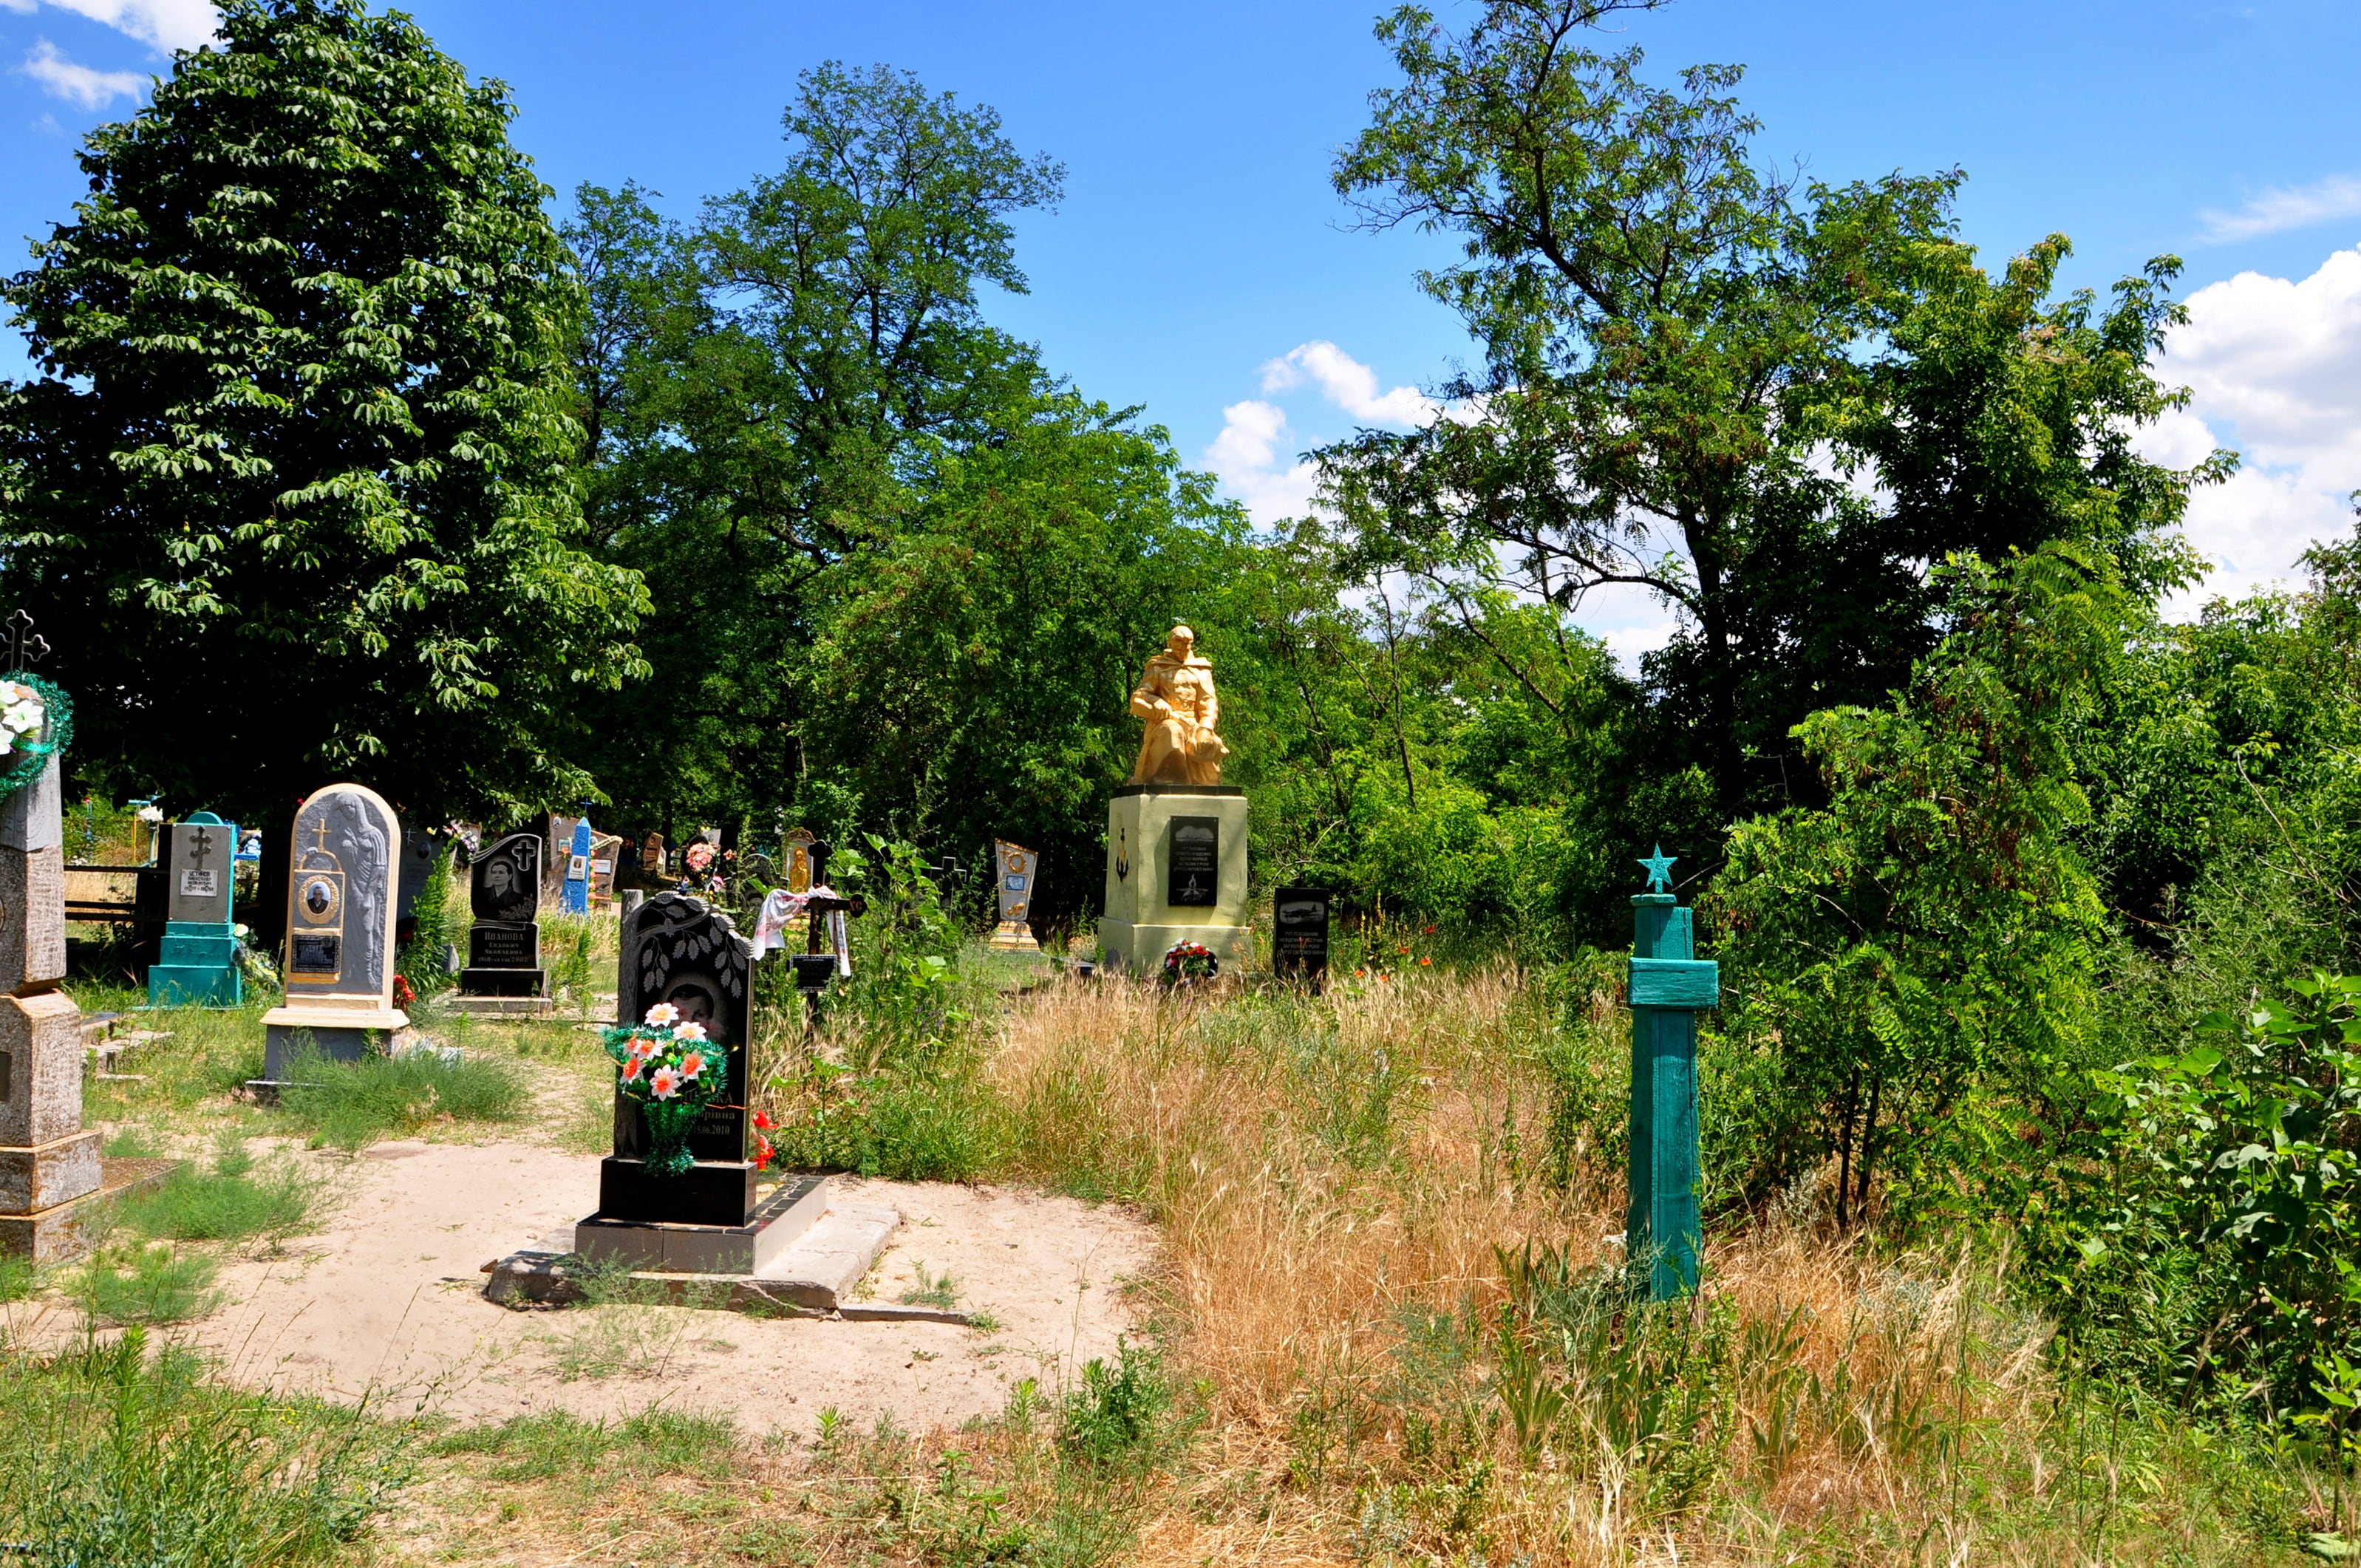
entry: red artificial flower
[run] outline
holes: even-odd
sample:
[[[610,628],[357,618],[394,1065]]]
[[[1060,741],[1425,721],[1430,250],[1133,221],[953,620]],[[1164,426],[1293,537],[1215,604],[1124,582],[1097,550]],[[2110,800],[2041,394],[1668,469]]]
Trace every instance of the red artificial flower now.
[[[759,1130],[768,1130],[775,1127],[776,1124],[764,1112],[757,1111],[753,1118],[752,1125]]]
[[[759,1167],[767,1167],[774,1157],[774,1149],[766,1138],[758,1137],[755,1164]]]
[[[415,992],[401,975],[398,974],[393,979],[394,998],[398,1005],[407,1006],[415,1003],[416,999]]]

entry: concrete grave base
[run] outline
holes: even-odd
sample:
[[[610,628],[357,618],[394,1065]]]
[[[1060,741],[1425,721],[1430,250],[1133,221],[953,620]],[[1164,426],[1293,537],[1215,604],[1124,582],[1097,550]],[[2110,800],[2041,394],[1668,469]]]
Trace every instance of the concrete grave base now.
[[[26,1215],[58,1206],[97,1190],[102,1186],[100,1133],[92,1129],[32,1146],[0,1146],[0,1215]]]
[[[620,1261],[641,1270],[758,1275],[816,1223],[829,1209],[828,1179],[818,1175],[787,1179],[754,1204],[751,1220],[743,1225],[716,1225],[610,1218],[605,1208],[575,1227],[575,1253],[594,1262]],[[602,1199],[606,1196],[610,1170],[602,1168]],[[626,1162],[603,1161],[606,1168]]]
[[[647,1250],[665,1245],[665,1238],[630,1238],[624,1229],[587,1222],[577,1229],[575,1255],[531,1247],[485,1266],[487,1299],[511,1307],[562,1305],[585,1299],[577,1277],[584,1261],[634,1260],[620,1247],[635,1247],[648,1261],[629,1277],[685,1305],[731,1310],[764,1316],[837,1316],[848,1321],[968,1322],[967,1313],[942,1309],[853,1303],[851,1298],[902,1221],[897,1210],[875,1204],[828,1208],[825,1178],[800,1178],[782,1188],[778,1245],[761,1264],[750,1268],[687,1268]]]
[[[1110,968],[1151,978],[1160,973],[1165,955],[1177,942],[1194,941],[1213,951],[1226,976],[1239,973],[1251,957],[1251,928],[1243,926],[1133,925],[1102,919],[1099,928],[1101,944]]]
[[[398,1009],[342,1009],[324,1007],[283,1006],[265,1013],[266,1057],[265,1076],[247,1085],[258,1093],[273,1093],[287,1082],[286,1068],[307,1046],[331,1061],[357,1061],[368,1055],[386,1055],[393,1034],[409,1026],[408,1016]]]
[[[554,1014],[556,1004],[554,998],[539,995],[482,995],[455,994],[445,998],[445,1005],[452,1011],[476,1016],[515,1017],[544,1017]]]
[[[112,1208],[123,1198],[162,1183],[182,1162],[170,1158],[99,1160],[100,1179],[95,1190],[30,1213],[0,1214],[0,1252],[27,1256],[38,1267],[73,1261],[89,1254],[102,1241],[113,1224]]]

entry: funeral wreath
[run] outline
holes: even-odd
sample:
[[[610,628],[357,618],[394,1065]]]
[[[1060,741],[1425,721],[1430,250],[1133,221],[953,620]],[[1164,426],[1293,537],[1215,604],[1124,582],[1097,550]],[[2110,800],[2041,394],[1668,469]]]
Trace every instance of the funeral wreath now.
[[[1214,978],[1219,972],[1218,959],[1209,948],[1192,941],[1180,941],[1169,948],[1164,958],[1162,978],[1167,984],[1186,984]]]

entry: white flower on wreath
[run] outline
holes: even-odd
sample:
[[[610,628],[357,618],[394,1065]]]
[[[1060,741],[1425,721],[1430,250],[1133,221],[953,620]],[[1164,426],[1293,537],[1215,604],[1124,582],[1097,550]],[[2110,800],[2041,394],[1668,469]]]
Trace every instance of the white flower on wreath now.
[[[650,1025],[665,1026],[676,1022],[680,1016],[679,1009],[675,1005],[666,1003],[660,1003],[647,1009],[643,1021]]]
[[[46,725],[46,707],[38,693],[22,683],[0,682],[0,755],[12,751],[17,741],[38,734]]]

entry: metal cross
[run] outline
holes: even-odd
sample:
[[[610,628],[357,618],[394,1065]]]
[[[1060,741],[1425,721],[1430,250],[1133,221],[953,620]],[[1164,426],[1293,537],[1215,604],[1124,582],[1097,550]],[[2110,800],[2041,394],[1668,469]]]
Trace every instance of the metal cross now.
[[[50,648],[45,639],[32,632],[33,618],[20,607],[5,623],[5,645],[7,650],[7,669],[24,670],[45,658]]]
[[[214,848],[216,840],[207,828],[200,827],[190,839],[190,858],[193,863],[202,866]]]

